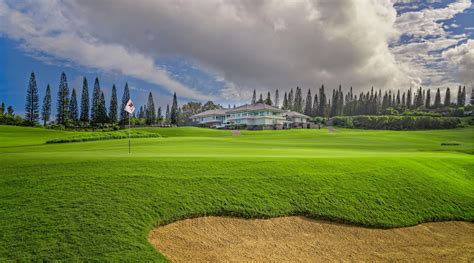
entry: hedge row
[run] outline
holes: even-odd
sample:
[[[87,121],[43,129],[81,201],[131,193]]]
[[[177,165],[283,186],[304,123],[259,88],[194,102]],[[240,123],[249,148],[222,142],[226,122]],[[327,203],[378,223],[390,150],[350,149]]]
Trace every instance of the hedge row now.
[[[350,117],[333,117],[333,125],[342,127],[364,129],[387,130],[414,130],[437,129],[447,129],[456,128],[462,126],[460,118],[452,117],[443,117],[421,116],[354,116]]]
[[[128,138],[128,131],[122,130],[123,131],[107,132],[97,132],[87,133],[79,135],[63,138],[53,139],[46,141],[47,144],[62,143],[81,142],[90,141],[105,140],[120,139],[124,139]],[[161,134],[151,132],[143,131],[132,130],[129,138],[142,138],[161,137]]]
[[[14,116],[6,114],[1,114],[0,112],[0,125],[4,125],[23,126],[29,126],[29,125],[24,119],[19,116]]]

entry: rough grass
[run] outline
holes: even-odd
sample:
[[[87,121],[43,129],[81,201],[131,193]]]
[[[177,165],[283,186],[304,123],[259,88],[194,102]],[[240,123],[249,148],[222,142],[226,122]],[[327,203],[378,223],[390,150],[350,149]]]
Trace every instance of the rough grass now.
[[[132,139],[132,154],[128,154],[128,140],[114,140],[64,144],[44,144],[46,140],[71,136],[71,133],[18,127],[0,126],[0,261],[11,260],[50,260],[81,261],[88,260],[161,261],[165,260],[147,241],[147,232],[156,225],[168,223],[182,218],[206,215],[233,215],[245,217],[269,217],[298,214],[374,227],[396,227],[441,220],[474,220],[474,128],[448,130],[407,132],[350,130],[338,129],[334,134],[325,130],[243,131],[241,136],[232,136],[231,132],[192,128],[140,129],[161,134],[160,138]],[[460,145],[442,145],[443,142],[456,142]]]

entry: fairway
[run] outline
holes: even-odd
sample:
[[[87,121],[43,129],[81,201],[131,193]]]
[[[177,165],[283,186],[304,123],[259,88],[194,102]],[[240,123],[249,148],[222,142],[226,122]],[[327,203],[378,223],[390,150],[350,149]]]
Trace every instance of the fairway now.
[[[150,245],[146,236],[155,226],[170,223],[180,219],[212,215],[221,215],[254,218],[264,218],[293,215],[299,215],[370,227],[389,228],[414,225],[425,222],[455,220],[474,221],[474,128],[428,131],[375,131],[340,129],[330,132],[326,129],[266,131],[242,131],[239,136],[233,136],[232,131],[185,127],[177,128],[149,128],[137,129],[136,134],[155,134],[153,138],[132,138],[132,153],[128,154],[128,139],[46,144],[49,140],[96,136],[87,133],[7,126],[0,126],[0,260],[84,260],[161,261],[166,259]]]

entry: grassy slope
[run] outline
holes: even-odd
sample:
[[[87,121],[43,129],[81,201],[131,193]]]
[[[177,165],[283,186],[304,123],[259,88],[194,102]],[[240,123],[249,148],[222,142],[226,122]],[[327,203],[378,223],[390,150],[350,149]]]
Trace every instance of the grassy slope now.
[[[161,134],[162,138],[133,139],[132,155],[127,154],[128,140],[117,140],[62,144],[42,144],[45,140],[72,136],[70,132],[0,126],[0,259],[114,259],[143,261],[164,259],[146,241],[147,232],[154,226],[186,217],[210,214],[232,214],[249,217],[267,217],[294,214],[299,214],[379,227],[390,227],[412,225],[425,221],[459,219],[474,221],[474,128],[411,132],[345,130],[329,133],[325,130],[307,130],[242,132],[242,136],[231,136],[230,132],[191,128],[150,130]],[[460,146],[442,146],[441,142],[458,142]]]

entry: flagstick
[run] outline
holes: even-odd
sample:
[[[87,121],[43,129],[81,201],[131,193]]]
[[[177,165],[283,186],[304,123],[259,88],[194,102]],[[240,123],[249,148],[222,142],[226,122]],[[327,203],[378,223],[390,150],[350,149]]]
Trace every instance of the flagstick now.
[[[130,125],[131,127],[130,121],[131,117],[131,113],[129,113],[129,154],[131,152],[131,148],[130,135]]]

